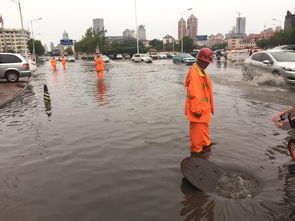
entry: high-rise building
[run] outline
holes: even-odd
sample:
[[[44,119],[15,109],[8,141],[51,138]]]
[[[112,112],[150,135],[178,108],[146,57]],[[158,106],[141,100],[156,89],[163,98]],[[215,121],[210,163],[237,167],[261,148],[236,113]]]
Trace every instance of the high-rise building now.
[[[143,25],[139,25],[138,30],[138,39],[139,41],[143,41],[146,40],[146,31],[144,26]]]
[[[293,14],[289,11],[287,11],[287,15],[285,17],[284,29],[286,29],[295,28],[295,13]]]
[[[69,40],[69,37],[67,32],[65,30],[62,36],[62,40]]]
[[[181,18],[178,23],[178,39],[180,40],[185,36],[187,35],[186,30],[186,23],[184,19],[182,18]]]
[[[136,38],[135,31],[134,30],[126,29],[123,31],[123,37],[124,39],[131,38]]]
[[[188,36],[192,38],[194,41],[195,43],[196,41],[197,32],[198,26],[198,19],[192,14],[187,20],[187,24]]]
[[[46,44],[43,44],[43,46],[46,53],[48,50],[48,48]]]
[[[246,35],[246,17],[237,17],[236,20],[236,31],[237,37],[242,38],[244,38]]]
[[[50,45],[50,50],[53,51],[55,47],[53,42],[51,42]]]
[[[100,18],[95,18],[97,19],[93,19],[93,30],[97,32],[98,31],[103,31],[104,29],[104,19]]]
[[[29,49],[26,46],[28,41],[30,38],[30,32],[26,31],[27,30],[23,31],[22,29],[8,29],[0,28],[0,52],[9,52],[9,51],[23,54],[24,56],[25,52],[25,48]]]

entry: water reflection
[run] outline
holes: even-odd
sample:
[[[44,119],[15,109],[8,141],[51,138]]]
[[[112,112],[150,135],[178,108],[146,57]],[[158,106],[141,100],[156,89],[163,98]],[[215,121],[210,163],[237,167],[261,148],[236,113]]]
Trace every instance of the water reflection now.
[[[184,199],[181,203],[183,207],[180,211],[180,216],[185,217],[184,220],[186,221],[193,220],[197,221],[202,219],[205,218],[208,220],[214,220],[214,214],[213,210],[215,205],[215,200],[209,199],[209,195],[205,193],[199,191],[194,187],[184,178],[183,178],[181,186],[181,191],[185,194]]]
[[[227,67],[227,61],[222,61],[224,62],[218,61],[214,62],[216,63],[216,67],[219,69],[223,67],[225,70]]]
[[[105,106],[105,99],[106,87],[104,81],[104,80],[105,79],[101,78],[97,80],[97,96],[98,94],[97,100],[99,104],[99,106]]]
[[[53,70],[52,75],[53,73],[53,82],[56,84],[58,84],[58,74],[57,70]]]

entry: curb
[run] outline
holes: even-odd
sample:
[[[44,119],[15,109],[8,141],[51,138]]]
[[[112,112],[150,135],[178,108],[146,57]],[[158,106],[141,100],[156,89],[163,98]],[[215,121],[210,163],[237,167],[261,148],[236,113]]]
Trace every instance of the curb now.
[[[30,76],[25,83],[25,86],[20,90],[12,96],[8,98],[9,99],[3,101],[2,104],[0,101],[0,109],[3,108],[3,107],[11,102],[16,98],[22,94],[27,87],[29,83],[30,79],[31,81],[31,76]]]

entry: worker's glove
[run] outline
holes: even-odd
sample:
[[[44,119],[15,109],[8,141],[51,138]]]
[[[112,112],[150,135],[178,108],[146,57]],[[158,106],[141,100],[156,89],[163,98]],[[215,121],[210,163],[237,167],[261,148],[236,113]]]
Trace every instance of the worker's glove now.
[[[194,115],[196,118],[200,118],[201,116],[202,115],[198,113],[194,113]]]

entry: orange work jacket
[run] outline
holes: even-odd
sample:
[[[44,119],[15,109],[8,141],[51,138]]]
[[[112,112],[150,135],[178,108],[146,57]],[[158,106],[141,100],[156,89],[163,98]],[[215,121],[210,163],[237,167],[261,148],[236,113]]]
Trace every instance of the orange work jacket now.
[[[97,72],[98,71],[103,71],[104,69],[104,62],[102,58],[98,57],[99,58],[96,58],[95,62]]]
[[[214,114],[213,90],[212,86],[212,82],[205,70],[201,71],[200,67],[196,64],[193,65],[188,72],[186,77],[185,84],[184,84],[187,89],[186,105],[185,110],[185,114],[187,117],[188,121],[195,122],[203,122],[210,123],[211,113]],[[202,114],[199,118],[194,115],[195,114]]]
[[[65,58],[61,58],[62,65],[63,64],[65,64],[66,63],[66,59]]]
[[[51,62],[52,66],[56,66],[56,60],[55,59],[51,59]]]

